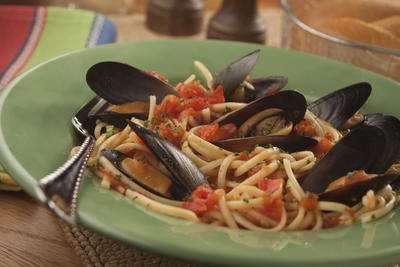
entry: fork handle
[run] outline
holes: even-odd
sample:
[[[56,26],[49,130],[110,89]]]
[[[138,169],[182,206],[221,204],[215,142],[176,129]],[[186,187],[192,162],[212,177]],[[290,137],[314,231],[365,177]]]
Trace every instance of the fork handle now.
[[[95,143],[95,139],[91,136],[87,136],[81,146],[77,153],[73,156],[61,166],[53,172],[39,180],[38,187],[43,202],[62,219],[70,225],[76,225],[76,209],[79,189],[85,168],[91,152],[93,149]]]

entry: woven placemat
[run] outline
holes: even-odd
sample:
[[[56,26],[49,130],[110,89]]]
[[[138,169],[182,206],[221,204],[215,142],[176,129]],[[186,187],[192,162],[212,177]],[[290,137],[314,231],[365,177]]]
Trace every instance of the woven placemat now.
[[[84,266],[94,266],[98,267],[105,266],[109,267],[116,266],[162,266],[169,267],[173,266],[180,267],[201,267],[202,265],[195,264],[150,253],[108,238],[89,230],[81,226],[75,227],[70,227],[61,221],[58,221],[66,237],[67,241],[81,259]]]

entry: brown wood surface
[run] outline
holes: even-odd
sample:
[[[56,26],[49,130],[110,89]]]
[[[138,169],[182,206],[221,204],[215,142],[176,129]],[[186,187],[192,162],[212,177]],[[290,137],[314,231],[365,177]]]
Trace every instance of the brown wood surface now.
[[[0,266],[5,266],[9,267],[16,266],[82,266],[80,260],[73,250],[67,243],[55,216],[29,196],[23,192],[0,192]]]

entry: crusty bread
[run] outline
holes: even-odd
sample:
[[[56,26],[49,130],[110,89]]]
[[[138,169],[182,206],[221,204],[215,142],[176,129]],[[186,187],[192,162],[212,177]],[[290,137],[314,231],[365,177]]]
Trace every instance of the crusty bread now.
[[[376,21],[372,23],[374,25],[385,29],[393,34],[398,38],[400,38],[400,15],[396,16],[392,16]]]
[[[311,0],[301,1],[305,7],[301,15],[299,15],[301,20],[306,23],[322,32],[348,40],[369,45],[392,49],[400,50],[400,0]]]
[[[324,21],[324,22],[313,26],[317,29],[321,31],[341,38],[346,40],[350,40],[355,42],[392,49],[400,49],[400,38],[399,38],[388,30],[382,27],[377,26],[372,23],[368,23],[356,18],[344,17],[342,18],[337,18]]]

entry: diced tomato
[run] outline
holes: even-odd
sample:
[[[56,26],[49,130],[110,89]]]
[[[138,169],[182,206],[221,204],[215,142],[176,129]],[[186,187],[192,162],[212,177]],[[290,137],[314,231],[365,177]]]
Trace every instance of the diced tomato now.
[[[195,97],[197,98],[186,99],[184,102],[184,109],[188,109],[191,108],[196,111],[199,111],[204,109],[210,106],[209,99],[204,97]]]
[[[278,192],[279,194],[282,192],[283,188],[284,180],[282,179],[260,179],[257,184],[257,187],[262,190],[266,192],[271,193]]]
[[[219,128],[218,139],[218,140],[222,140],[229,139],[234,137],[237,131],[237,128],[235,124],[231,123],[223,125]]]
[[[342,220],[340,218],[336,217],[326,217],[324,220],[323,224],[323,228],[332,228],[338,226],[342,224]]]
[[[230,138],[232,138],[235,134],[237,130],[236,126],[234,124],[230,123],[231,124],[227,124],[220,127],[216,124],[205,125],[196,131],[195,134],[201,138],[209,142],[213,142]]]
[[[270,197],[266,197],[268,198],[263,208],[260,209],[261,212],[268,217],[276,221],[280,221],[282,215],[283,207],[284,204],[281,198],[279,197],[271,199]]]
[[[176,89],[177,89],[181,98],[188,99],[196,98],[200,97],[204,97],[206,92],[203,86],[197,81],[193,81],[186,84],[181,83],[177,85]]]
[[[155,77],[164,82],[168,83],[168,79],[164,76],[155,71],[148,71],[147,73]]]
[[[211,94],[211,99],[210,103],[214,104],[218,103],[222,103],[225,102],[224,94],[223,89],[223,88],[220,84]]]
[[[248,153],[240,152],[239,155],[240,156],[236,159],[241,160],[247,161],[246,160],[250,159],[249,155]]]
[[[196,190],[191,193],[190,199],[182,204],[182,207],[186,209],[192,210],[194,212],[198,215],[202,215],[202,214],[215,208],[215,207],[218,203],[219,199],[221,196],[221,192],[217,192],[218,190],[214,191],[208,186],[199,186]]]
[[[154,116],[159,119],[167,116],[169,118],[176,118],[180,111],[181,111],[180,102],[179,98],[174,95],[168,95],[162,100],[161,104],[157,105]]]
[[[295,134],[301,136],[313,137],[316,133],[314,128],[310,122],[305,120],[303,120],[297,124],[294,129]]]
[[[219,127],[217,124],[213,124],[209,125],[206,125],[202,127],[195,132],[195,134],[204,140],[209,141],[207,142],[212,142],[216,141],[218,137],[218,133]]]
[[[306,196],[301,199],[299,205],[305,209],[306,211],[310,211],[315,209],[318,205],[318,196],[315,194],[306,194]]]
[[[208,208],[205,202],[200,199],[195,199],[197,200],[193,200],[185,202],[182,204],[182,208],[184,208],[192,211],[198,215],[200,215],[206,212]]]
[[[330,150],[334,144],[334,143],[330,141],[326,138],[322,138],[315,147],[313,147],[312,151],[317,154],[323,154]]]
[[[168,121],[161,123],[157,128],[157,133],[162,137],[166,139],[171,143],[174,145],[179,148],[181,145],[185,133],[184,129],[179,126],[176,125],[170,121]]]

